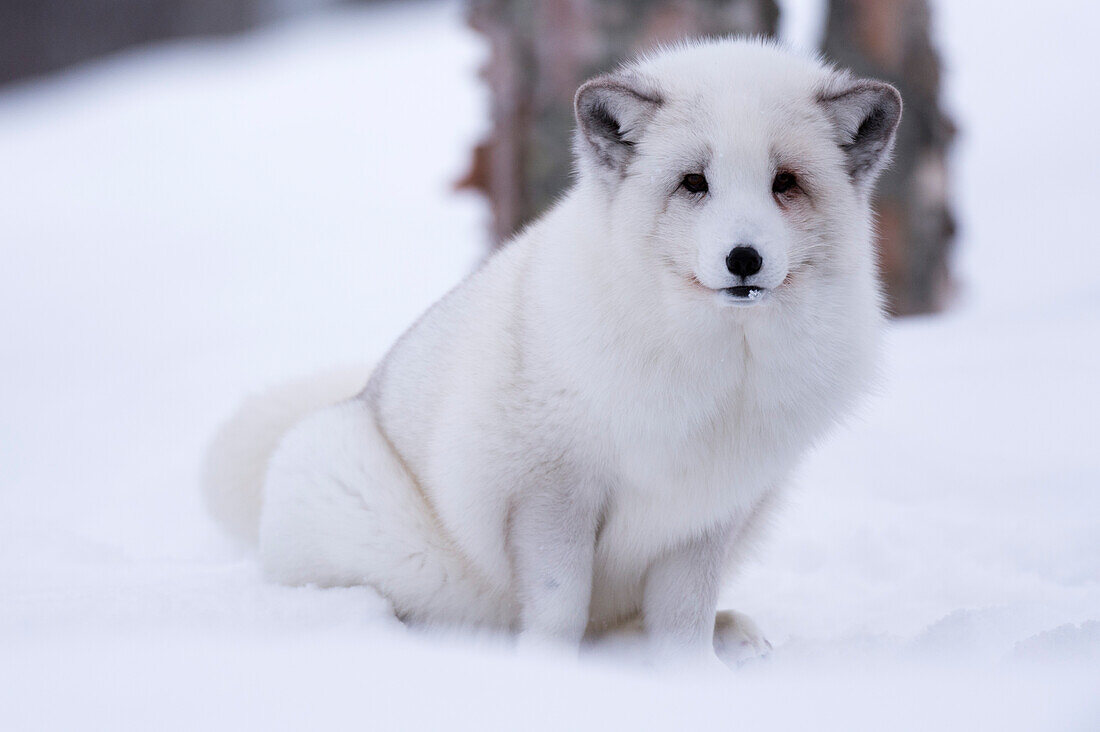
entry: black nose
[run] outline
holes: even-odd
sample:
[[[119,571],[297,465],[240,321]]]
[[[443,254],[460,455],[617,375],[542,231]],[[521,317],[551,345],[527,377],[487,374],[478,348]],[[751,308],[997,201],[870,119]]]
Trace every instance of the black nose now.
[[[736,246],[728,255],[726,261],[727,268],[731,274],[744,278],[756,274],[762,267],[762,258],[755,248],[750,246]]]

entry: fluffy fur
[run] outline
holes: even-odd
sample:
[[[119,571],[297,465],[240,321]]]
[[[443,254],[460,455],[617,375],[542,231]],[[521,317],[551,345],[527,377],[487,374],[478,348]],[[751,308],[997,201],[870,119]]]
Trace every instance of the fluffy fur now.
[[[266,452],[289,418],[281,411],[269,428],[225,431],[208,479],[214,504],[227,506],[240,534],[258,530],[263,571],[282,583],[327,585],[370,584],[391,600],[399,617],[412,622],[512,629],[529,639],[578,643],[582,637],[640,621],[657,650],[703,654],[739,642],[763,643],[750,621],[734,613],[716,614],[719,586],[757,530],[800,456],[848,410],[873,372],[882,317],[873,257],[870,189],[892,146],[901,106],[896,90],[880,82],[861,80],[760,41],[713,41],[662,50],[578,90],[577,182],[560,203],[427,312],[394,346],[359,395],[311,414],[288,431],[267,461]],[[753,246],[763,259],[760,271],[742,279],[731,273],[725,259],[734,246]],[[267,465],[262,502],[219,497],[245,494]],[[685,174],[704,175],[709,189],[693,194],[683,186]],[[798,182],[789,190],[776,181],[782,171]],[[751,297],[735,295],[737,286],[758,288]]]

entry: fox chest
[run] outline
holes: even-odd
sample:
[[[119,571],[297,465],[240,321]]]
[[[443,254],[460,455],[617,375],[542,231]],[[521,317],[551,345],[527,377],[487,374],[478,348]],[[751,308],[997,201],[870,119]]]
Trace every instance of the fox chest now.
[[[631,406],[629,419],[624,418],[604,433],[608,473],[609,496],[600,519],[596,547],[591,617],[594,624],[610,624],[640,609],[646,571],[662,555],[693,538],[718,529],[735,538],[764,496],[784,481],[820,427],[809,399],[801,402],[801,409],[745,398],[727,401],[720,410],[712,405],[658,405],[644,411],[637,400]]]

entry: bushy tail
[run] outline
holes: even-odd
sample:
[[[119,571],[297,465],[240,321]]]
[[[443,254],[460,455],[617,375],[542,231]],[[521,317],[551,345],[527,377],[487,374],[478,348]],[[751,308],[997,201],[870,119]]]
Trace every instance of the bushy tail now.
[[[366,384],[371,370],[366,367],[334,370],[306,379],[282,385],[246,399],[234,415],[220,427],[208,449],[203,473],[203,489],[207,507],[213,517],[234,537],[253,545],[257,543],[263,486],[268,462],[284,435],[308,414],[356,395]]]

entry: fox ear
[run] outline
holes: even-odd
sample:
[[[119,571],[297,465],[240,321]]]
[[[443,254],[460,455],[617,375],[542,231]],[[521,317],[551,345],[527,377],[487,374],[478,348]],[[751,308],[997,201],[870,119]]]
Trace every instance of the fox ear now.
[[[889,161],[902,111],[902,100],[899,92],[892,85],[876,80],[861,79],[847,84],[840,89],[823,92],[818,100],[837,129],[838,143],[846,156],[849,175],[858,187],[869,188]]]
[[[660,97],[643,83],[641,79],[623,74],[614,74],[595,78],[584,83],[576,93],[574,105],[578,128],[577,151],[580,156],[593,160],[597,165],[621,175],[625,170],[643,128],[661,103]]]

